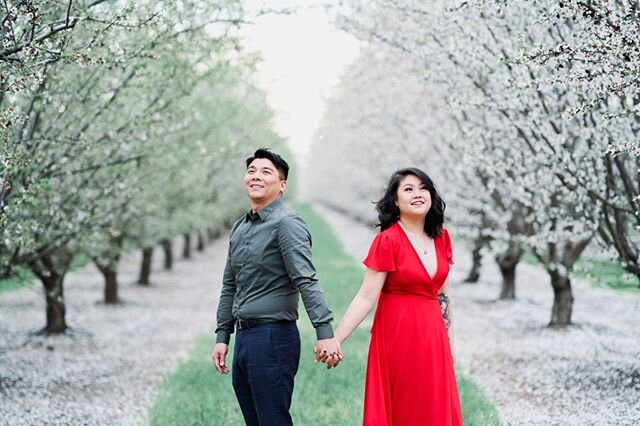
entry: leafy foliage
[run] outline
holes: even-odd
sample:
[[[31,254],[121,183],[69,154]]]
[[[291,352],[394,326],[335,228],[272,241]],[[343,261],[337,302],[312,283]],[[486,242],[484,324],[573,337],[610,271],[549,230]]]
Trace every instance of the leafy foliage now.
[[[191,0],[132,1],[110,2],[96,0],[76,2],[45,1],[9,2],[3,10],[0,98],[0,130],[2,134],[0,182],[0,264],[6,275],[16,265],[26,265],[39,276],[64,276],[70,257],[86,252],[99,266],[114,268],[123,247],[149,247],[183,233],[223,226],[245,206],[238,200],[243,158],[261,144],[283,151],[283,142],[271,129],[271,115],[264,93],[252,83],[257,58],[244,52],[235,34],[243,19],[243,7],[238,0],[201,1]],[[62,290],[55,289],[55,300],[61,301]]]

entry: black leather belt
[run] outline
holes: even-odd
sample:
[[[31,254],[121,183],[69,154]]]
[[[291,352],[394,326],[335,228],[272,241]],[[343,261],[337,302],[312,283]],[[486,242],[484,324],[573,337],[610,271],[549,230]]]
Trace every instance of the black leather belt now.
[[[295,320],[285,320],[263,319],[235,319],[235,329],[240,330],[251,328],[256,326],[265,324],[282,323],[295,323]]]

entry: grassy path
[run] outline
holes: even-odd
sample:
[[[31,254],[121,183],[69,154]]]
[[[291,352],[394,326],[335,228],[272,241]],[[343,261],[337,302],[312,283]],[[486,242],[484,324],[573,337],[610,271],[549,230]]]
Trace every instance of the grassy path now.
[[[303,309],[301,309],[300,329],[302,341],[302,356],[296,382],[292,410],[294,424],[303,426],[328,425],[336,426],[361,424],[363,386],[370,329],[366,326],[356,330],[344,347],[346,359],[337,369],[327,371],[324,367],[313,362],[312,351],[315,340],[315,333]],[[149,414],[151,425],[243,425],[242,417],[233,393],[230,376],[220,376],[214,371],[210,358],[213,342],[213,336],[203,336],[194,346],[188,359],[173,373],[167,377]],[[340,318],[360,285],[362,278],[362,270],[356,261],[347,256],[329,226],[307,206],[302,205],[297,209],[307,222],[314,237],[313,255],[320,281],[336,317]],[[469,379],[458,376],[465,424],[482,426],[498,424],[496,411]]]

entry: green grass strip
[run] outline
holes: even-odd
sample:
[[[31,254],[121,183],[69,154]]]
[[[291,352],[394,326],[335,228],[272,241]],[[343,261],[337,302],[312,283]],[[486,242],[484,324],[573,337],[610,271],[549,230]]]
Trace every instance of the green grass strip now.
[[[595,286],[636,294],[640,296],[640,286],[638,282],[638,278],[625,270],[619,263],[608,260],[587,258],[583,260],[578,261],[574,274],[579,277],[585,278]]]
[[[15,268],[11,277],[0,280],[0,293],[16,290],[25,287],[33,286],[34,287],[41,285],[41,283],[38,279],[29,269],[20,266]],[[91,261],[89,257],[83,254],[81,254],[73,258],[70,270],[75,270],[85,266]]]
[[[362,327],[355,331],[343,348],[347,357],[337,369],[328,370],[313,362],[312,349],[315,342],[315,333],[302,307],[299,325],[302,341],[302,355],[296,380],[292,408],[294,424],[302,426],[333,425],[361,425],[364,382],[369,336],[369,327]],[[149,412],[149,420],[152,425],[242,425],[243,421],[239,407],[235,399],[230,376],[220,376],[214,371],[210,357],[213,346],[213,336],[204,336],[196,342],[187,360],[165,379],[158,396]],[[363,271],[353,259],[348,256],[328,225],[306,205],[300,205],[295,207],[308,224],[313,237],[313,255],[319,278],[329,303],[337,318],[341,317],[362,282]],[[466,426],[486,426],[499,424],[497,411],[470,380],[459,375],[459,387]]]
[[[625,270],[618,262],[612,260],[581,257],[576,263],[570,276],[583,279],[590,283],[593,287],[604,288],[633,294],[640,295],[640,286],[637,277]],[[530,251],[526,251],[521,259],[525,262],[532,265],[542,267],[541,263]]]
[[[36,278],[28,269],[20,268],[16,268],[16,269],[11,277],[0,280],[0,293],[14,290],[30,285],[37,285]]]

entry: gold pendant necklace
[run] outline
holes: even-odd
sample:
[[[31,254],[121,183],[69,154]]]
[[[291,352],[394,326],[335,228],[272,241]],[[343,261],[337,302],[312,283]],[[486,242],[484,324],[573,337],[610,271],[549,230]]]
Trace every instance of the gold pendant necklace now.
[[[405,233],[405,234],[409,239],[413,246],[417,248],[417,253],[420,254],[420,250],[424,256],[428,254],[428,248],[420,244],[419,240],[416,239],[412,234],[412,232],[407,229],[404,225],[400,219],[400,224]]]
[[[428,253],[428,249],[422,245],[420,243],[414,236],[410,235],[410,231],[406,231],[405,233],[409,238],[409,239],[412,243],[417,249],[417,250],[419,254],[421,250],[423,255],[427,255]]]
[[[428,252],[427,248],[420,245],[418,245],[419,250],[422,250],[422,252],[425,256],[426,254],[427,256]]]

